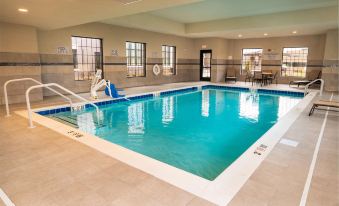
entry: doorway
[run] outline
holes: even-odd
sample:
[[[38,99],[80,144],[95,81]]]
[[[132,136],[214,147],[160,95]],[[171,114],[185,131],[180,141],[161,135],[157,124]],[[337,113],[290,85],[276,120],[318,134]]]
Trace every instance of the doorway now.
[[[212,50],[201,50],[200,53],[200,80],[203,81],[210,81],[211,79],[211,68],[212,54]]]

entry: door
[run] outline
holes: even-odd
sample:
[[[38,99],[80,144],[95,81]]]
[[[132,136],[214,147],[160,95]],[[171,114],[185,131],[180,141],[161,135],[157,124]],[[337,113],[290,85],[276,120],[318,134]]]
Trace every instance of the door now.
[[[200,80],[203,81],[210,81],[211,79],[211,66],[212,54],[212,50],[201,50],[200,53]]]

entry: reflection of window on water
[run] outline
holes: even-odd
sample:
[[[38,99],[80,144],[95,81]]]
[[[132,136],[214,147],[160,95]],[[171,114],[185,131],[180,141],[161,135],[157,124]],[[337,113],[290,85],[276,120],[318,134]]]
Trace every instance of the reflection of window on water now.
[[[130,105],[128,108],[128,133],[131,134],[144,134],[144,104],[142,103],[137,103]]]
[[[279,98],[279,105],[278,114],[278,118],[280,118],[284,115],[293,107],[301,100],[299,99],[294,99],[287,97],[282,96],[280,97]]]
[[[202,98],[201,113],[202,116],[207,117],[209,116],[209,91],[207,90],[203,90],[202,93]]]
[[[94,121],[93,114],[91,113],[85,113],[77,115],[77,123],[79,127],[79,129],[85,132],[92,133],[90,134],[95,134],[95,129],[96,129]]]
[[[162,122],[165,123],[169,123],[173,121],[174,117],[174,97],[172,96],[170,97],[166,97],[162,99],[162,104],[163,102],[162,109]]]
[[[256,121],[258,120],[259,110],[259,106],[258,101],[257,94],[245,93],[240,93],[240,116],[246,118],[252,119]]]

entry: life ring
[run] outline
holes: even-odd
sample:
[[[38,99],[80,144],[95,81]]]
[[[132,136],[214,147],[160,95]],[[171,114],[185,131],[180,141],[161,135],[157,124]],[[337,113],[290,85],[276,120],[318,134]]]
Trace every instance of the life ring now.
[[[158,64],[155,64],[153,67],[153,72],[155,76],[156,74],[156,76],[160,74],[161,70]]]

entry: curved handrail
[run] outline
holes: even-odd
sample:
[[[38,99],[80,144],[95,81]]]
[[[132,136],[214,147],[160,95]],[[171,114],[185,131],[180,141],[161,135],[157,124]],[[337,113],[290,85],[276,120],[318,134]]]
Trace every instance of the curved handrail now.
[[[308,94],[308,90],[309,86],[313,84],[318,81],[322,82],[321,83],[320,88],[320,96],[322,96],[324,84],[324,80],[322,79],[316,79],[306,85],[305,88],[304,95],[307,95]]]
[[[58,84],[54,83],[47,83],[49,84],[44,84],[32,86],[26,90],[26,101],[28,114],[29,122],[29,126],[30,128],[34,128],[33,122],[32,119],[32,114],[30,102],[29,95],[30,91],[34,90],[33,89],[45,87],[46,88],[52,86],[54,86],[68,93],[85,102],[92,105],[92,106],[96,108],[96,110],[98,118],[99,120],[99,110],[98,106],[86,99],[65,88]]]
[[[9,106],[7,90],[7,86],[9,83],[23,81],[32,81],[38,84],[38,85],[42,85],[42,83],[32,78],[22,78],[18,79],[12,79],[5,82],[4,86],[4,90],[6,113],[6,117],[9,117],[10,115]],[[55,93],[61,96],[70,102],[71,107],[72,105],[72,100],[59,92],[51,88],[47,87],[46,88]]]

